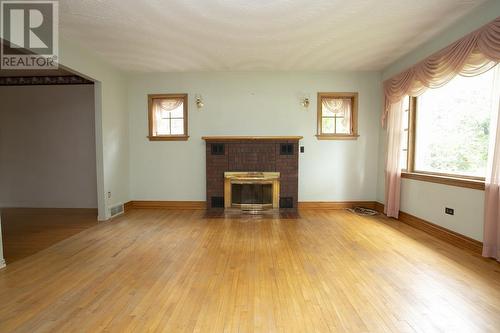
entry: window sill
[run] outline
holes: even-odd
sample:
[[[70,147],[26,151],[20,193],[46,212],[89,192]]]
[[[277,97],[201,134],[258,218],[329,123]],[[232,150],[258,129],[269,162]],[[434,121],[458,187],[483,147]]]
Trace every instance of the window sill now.
[[[400,177],[404,178],[435,183],[452,186],[454,186],[479,190],[485,190],[485,182],[480,180],[469,179],[444,176],[426,174],[418,173],[414,173],[402,172]]]
[[[178,135],[174,136],[148,136],[148,139],[151,141],[187,141],[189,137],[190,136],[184,135]]]
[[[340,135],[336,134],[334,135],[322,134],[318,135],[315,135],[318,140],[358,140],[356,139],[360,136],[356,134],[350,135]]]

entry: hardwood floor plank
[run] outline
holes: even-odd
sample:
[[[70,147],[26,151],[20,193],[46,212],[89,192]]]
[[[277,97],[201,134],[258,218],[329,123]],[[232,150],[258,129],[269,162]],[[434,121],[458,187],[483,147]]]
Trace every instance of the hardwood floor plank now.
[[[4,256],[8,264],[20,260],[61,241],[97,224],[97,209],[65,209],[43,208],[4,208],[1,210],[2,218],[2,236],[3,240]]]
[[[133,209],[123,216],[87,229],[22,260],[12,263],[0,272],[0,332],[7,332],[279,332],[498,332],[500,328],[500,264],[454,247],[409,226],[382,216],[362,217],[344,210],[303,210],[298,218],[256,217],[209,217],[201,210]]]

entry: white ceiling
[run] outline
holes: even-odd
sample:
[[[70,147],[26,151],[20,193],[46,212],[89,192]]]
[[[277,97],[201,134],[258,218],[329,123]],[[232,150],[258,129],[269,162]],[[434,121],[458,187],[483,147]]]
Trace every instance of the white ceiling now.
[[[154,0],[60,0],[60,33],[64,38],[76,41],[90,49],[109,62],[126,71],[143,72],[261,70],[380,70],[433,36],[485,0],[172,0],[168,1]]]

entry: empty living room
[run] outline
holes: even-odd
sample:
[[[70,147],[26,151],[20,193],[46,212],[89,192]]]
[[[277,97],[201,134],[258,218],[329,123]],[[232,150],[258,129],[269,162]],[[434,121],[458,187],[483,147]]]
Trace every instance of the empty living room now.
[[[500,332],[500,0],[232,0],[0,0],[0,332],[288,332],[312,333],[321,332]]]

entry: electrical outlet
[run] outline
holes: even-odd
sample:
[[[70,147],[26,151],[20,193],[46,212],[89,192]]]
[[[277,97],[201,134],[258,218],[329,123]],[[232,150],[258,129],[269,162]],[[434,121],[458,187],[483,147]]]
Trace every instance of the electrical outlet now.
[[[454,215],[454,209],[452,208],[445,207],[445,214],[452,215]]]
[[[107,195],[108,199],[111,198],[111,192],[107,192]]]
[[[304,148],[305,150],[304,146],[300,146],[300,152],[303,153],[304,153]]]

